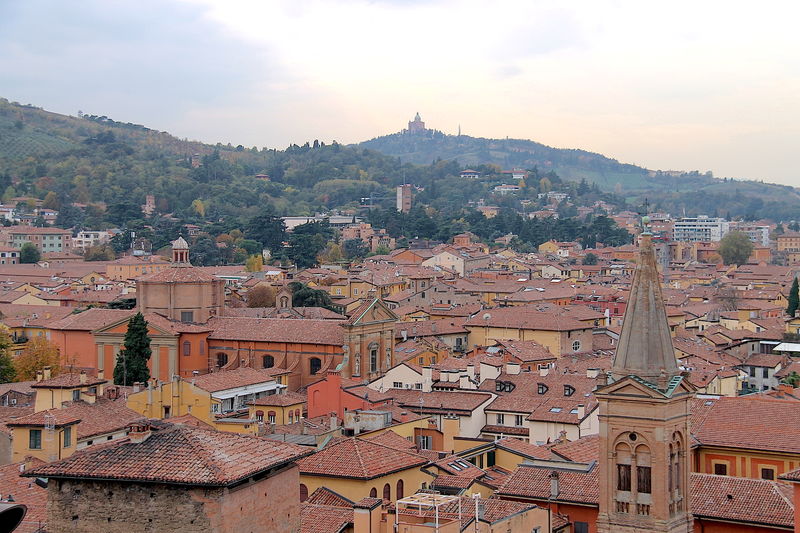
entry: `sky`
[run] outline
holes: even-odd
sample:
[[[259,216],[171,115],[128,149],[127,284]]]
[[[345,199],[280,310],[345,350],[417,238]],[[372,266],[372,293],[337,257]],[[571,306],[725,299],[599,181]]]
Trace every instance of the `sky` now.
[[[0,0],[0,97],[75,116],[79,111],[143,125],[194,140],[279,148],[316,139],[352,143],[401,130],[418,111],[429,128],[481,137],[530,139],[556,147],[585,149],[652,169],[712,171],[715,176],[754,179],[800,186],[797,148],[800,141],[800,3],[795,1],[655,2],[613,0],[573,1],[340,0]]]

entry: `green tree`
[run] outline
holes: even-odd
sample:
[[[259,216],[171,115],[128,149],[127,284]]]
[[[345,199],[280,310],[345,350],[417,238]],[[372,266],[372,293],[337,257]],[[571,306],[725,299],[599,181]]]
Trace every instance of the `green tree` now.
[[[790,385],[796,389],[800,384],[800,375],[796,371],[792,371],[780,381],[783,383]]]
[[[306,285],[299,282],[291,282],[288,286],[292,293],[292,305],[295,307],[321,307],[333,310],[332,301],[329,294],[325,291],[311,288]]]
[[[344,241],[342,246],[342,250],[347,258],[351,260],[364,257],[370,251],[361,239],[349,239]]]
[[[115,259],[116,255],[113,247],[107,244],[106,244],[92,246],[87,249],[84,255],[84,261],[111,261]]]
[[[282,247],[283,243],[286,239],[286,229],[283,220],[279,217],[269,214],[263,214],[251,218],[244,229],[245,234],[248,238],[259,242],[265,248],[270,250],[273,254]]]
[[[719,253],[726,265],[734,264],[739,265],[746,263],[752,253],[754,246],[746,234],[738,231],[732,231],[725,235],[720,242],[719,249]]]
[[[598,261],[598,256],[591,252],[586,254],[583,260],[583,265],[597,265]]]
[[[21,248],[20,253],[20,263],[26,263],[30,264],[39,262],[41,258],[41,253],[37,247],[31,242],[25,242]]]
[[[7,328],[3,327],[0,330],[0,383],[6,383],[14,381],[16,374],[13,358],[9,352],[9,348],[11,345],[11,339]]]
[[[151,339],[148,334],[147,323],[141,313],[137,313],[128,321],[128,328],[124,340],[124,348],[119,352],[113,374],[115,384],[125,386],[137,382],[145,382],[149,380],[150,374],[147,364],[152,352],[150,346]]]
[[[793,280],[789,293],[787,309],[786,311],[788,316],[793,317],[795,316],[796,312],[800,306],[800,296],[798,286],[798,279],[796,276]]]

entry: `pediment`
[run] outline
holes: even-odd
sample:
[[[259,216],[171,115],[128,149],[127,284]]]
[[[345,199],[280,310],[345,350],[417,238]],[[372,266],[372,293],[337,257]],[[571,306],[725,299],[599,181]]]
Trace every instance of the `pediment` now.
[[[398,319],[397,315],[387,307],[385,303],[378,299],[374,299],[369,305],[357,311],[358,315],[353,317],[350,325],[358,325],[391,321],[397,321]]]
[[[94,334],[111,334],[126,335],[128,328],[128,323],[131,317],[127,317],[97,329],[92,332]],[[175,336],[174,332],[162,329],[149,322],[147,322],[148,336],[162,336],[166,335],[171,336]]]
[[[631,376],[627,376],[597,391],[600,394],[606,394],[620,396],[630,396],[654,398],[662,399],[666,396],[661,392],[653,388],[648,386]]]

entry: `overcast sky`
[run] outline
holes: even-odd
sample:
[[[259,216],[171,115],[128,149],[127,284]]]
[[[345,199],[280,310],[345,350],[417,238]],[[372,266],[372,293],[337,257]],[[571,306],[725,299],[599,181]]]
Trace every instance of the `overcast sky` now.
[[[715,174],[800,185],[798,149],[800,139],[800,2],[773,2],[513,1],[383,0],[361,1],[175,0],[0,0],[0,96],[67,114],[83,112],[129,121],[196,140],[281,148],[314,139],[350,143],[397,131],[419,110],[428,127],[476,136],[528,138],[558,147],[583,148],[653,169],[712,170]]]

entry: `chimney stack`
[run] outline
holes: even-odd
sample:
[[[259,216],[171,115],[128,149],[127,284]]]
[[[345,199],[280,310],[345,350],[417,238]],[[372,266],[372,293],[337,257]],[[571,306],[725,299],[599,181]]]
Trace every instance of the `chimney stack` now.
[[[585,405],[580,403],[577,407],[577,415],[579,420],[583,419],[585,415]]]
[[[539,367],[539,371],[540,377],[545,377],[548,375],[549,371],[549,366],[544,366],[546,367]]]
[[[471,364],[468,364],[466,368],[467,374],[471,380],[475,380],[475,368],[474,364],[470,363]]]
[[[338,428],[338,420],[337,416],[335,412],[331,412],[330,415],[330,430],[334,430]]]
[[[149,421],[143,421],[138,423],[130,424],[129,429],[128,436],[131,442],[137,444],[142,443],[148,439],[151,435],[151,427]]]
[[[43,369],[43,380],[47,380],[51,379],[51,367],[46,365]]]
[[[506,374],[511,375],[516,375],[520,374],[521,370],[521,366],[519,363],[513,362],[507,362],[505,368]]]
[[[432,369],[429,365],[428,367],[423,367],[422,372],[422,393],[432,392]]]
[[[586,372],[587,378],[593,379],[597,378],[600,372],[600,370],[596,368],[588,368]]]
[[[559,475],[557,471],[552,471],[550,475],[550,498],[554,499],[558,497],[560,493],[559,479]]]
[[[87,375],[85,370],[82,370],[79,375],[80,384],[83,385],[87,383]]]
[[[36,374],[36,380],[37,382],[41,382],[43,378],[43,374],[42,371],[37,371]]]

